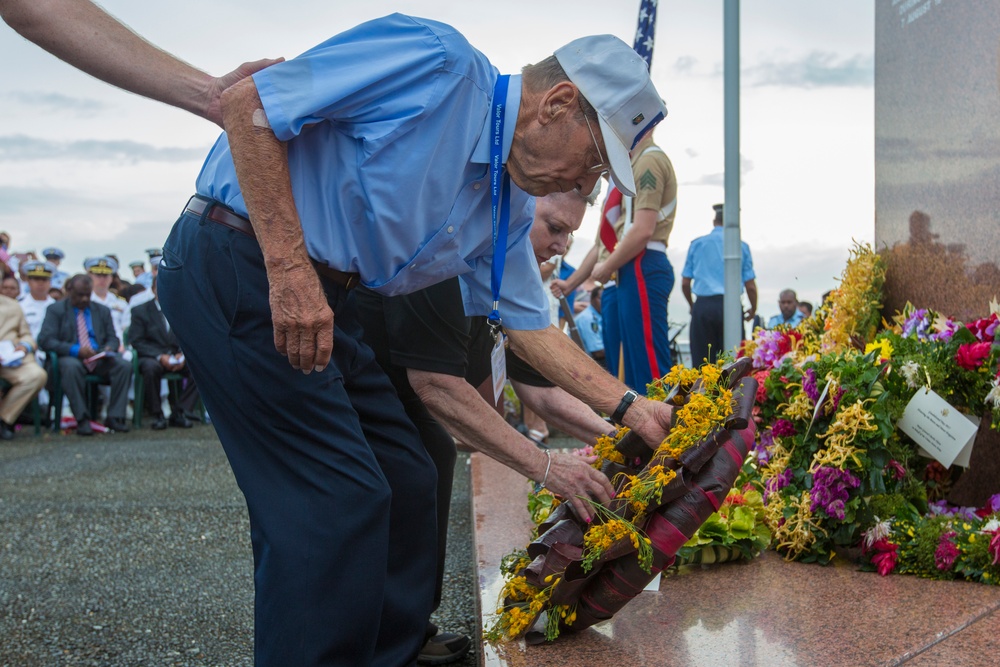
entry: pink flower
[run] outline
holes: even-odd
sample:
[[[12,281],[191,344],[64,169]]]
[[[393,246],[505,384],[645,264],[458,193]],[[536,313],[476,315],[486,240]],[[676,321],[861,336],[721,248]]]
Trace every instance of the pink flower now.
[[[776,419],[772,425],[772,432],[775,437],[788,437],[796,435],[797,431],[791,421],[783,419]]]
[[[974,370],[981,366],[986,359],[990,354],[992,343],[988,342],[962,344],[959,348],[955,356],[955,360],[958,365],[967,370]]]
[[[890,472],[896,480],[900,480],[905,476],[906,472],[905,468],[898,462],[894,460],[890,460],[888,464],[884,467],[886,472]]]
[[[950,540],[957,535],[954,531],[948,531],[941,535],[940,541],[935,553],[935,562],[937,569],[943,571],[951,569],[959,553],[957,546]]]
[[[970,323],[966,324],[966,328],[975,335],[979,341],[988,342],[993,342],[1000,321],[996,314],[991,314],[990,318],[983,318]]]
[[[882,576],[888,576],[894,569],[899,556],[899,545],[889,542],[887,538],[881,538],[872,544],[872,549],[876,552],[871,561],[876,567],[878,573]]]
[[[996,564],[1000,563],[1000,527],[999,529],[994,530],[988,548],[989,554],[993,556],[992,564],[996,565]]]
[[[767,390],[765,384],[767,379],[770,374],[770,370],[765,370],[761,371],[758,371],[753,374],[758,383],[755,399],[756,403],[762,404],[766,401],[767,395]]]

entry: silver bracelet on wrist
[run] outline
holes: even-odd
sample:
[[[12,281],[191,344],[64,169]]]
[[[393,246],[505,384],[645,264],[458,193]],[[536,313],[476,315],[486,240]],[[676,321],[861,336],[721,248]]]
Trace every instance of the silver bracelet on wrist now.
[[[549,475],[551,464],[551,450],[545,448],[545,452],[547,457],[547,463],[545,472],[543,478],[540,483],[540,486],[544,487],[546,484],[548,475]]]

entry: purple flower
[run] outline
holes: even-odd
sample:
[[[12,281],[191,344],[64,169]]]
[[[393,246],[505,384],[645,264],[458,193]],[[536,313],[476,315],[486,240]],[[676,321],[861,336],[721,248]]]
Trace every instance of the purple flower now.
[[[991,512],[996,512],[1000,511],[1000,494],[995,494],[991,496],[987,502],[987,506]]]
[[[845,505],[849,497],[850,490],[856,488],[860,485],[860,480],[848,471],[830,467],[820,467],[813,473],[813,481],[811,511],[822,509],[828,516],[841,520],[845,520]]]
[[[945,342],[950,341],[955,332],[958,330],[958,325],[955,321],[948,319],[943,329],[939,332],[930,334],[929,337],[930,341]]]
[[[790,484],[793,476],[792,470],[790,468],[786,468],[782,473],[768,480],[765,484],[765,491],[763,497],[764,502],[766,503],[769,495],[776,492]]]
[[[836,392],[831,396],[830,400],[832,404],[832,408],[830,410],[831,413],[835,413],[839,408],[839,406],[841,399],[846,392],[846,390],[842,387],[837,387]]]
[[[776,437],[788,437],[796,435],[797,431],[791,421],[784,419],[776,419],[772,425],[772,435]]]
[[[927,340],[928,336],[928,330],[930,326],[930,321],[927,309],[918,309],[912,313],[904,322],[902,332],[903,337],[915,336],[918,340]]]
[[[949,516],[956,516],[968,519],[974,520],[978,518],[975,508],[954,506],[943,499],[928,503],[929,510],[932,515]]]
[[[762,465],[768,463],[770,459],[770,449],[774,443],[773,435],[771,429],[765,429],[760,432],[760,441],[754,445],[754,451],[757,457],[758,463]]]
[[[774,330],[765,330],[757,332],[757,345],[752,356],[754,368],[761,369],[777,368],[784,356],[790,352],[791,348],[790,333],[776,329]]]
[[[817,377],[815,371],[811,368],[805,370],[803,377],[802,386],[803,390],[813,403],[814,405],[818,400],[820,395],[817,384]]]

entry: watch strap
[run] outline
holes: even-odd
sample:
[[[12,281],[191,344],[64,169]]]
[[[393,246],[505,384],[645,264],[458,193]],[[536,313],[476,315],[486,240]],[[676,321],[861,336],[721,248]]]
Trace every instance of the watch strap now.
[[[634,390],[628,389],[624,394],[619,404],[611,416],[611,420],[618,425],[622,425],[624,416],[631,404],[638,398],[638,394]]]

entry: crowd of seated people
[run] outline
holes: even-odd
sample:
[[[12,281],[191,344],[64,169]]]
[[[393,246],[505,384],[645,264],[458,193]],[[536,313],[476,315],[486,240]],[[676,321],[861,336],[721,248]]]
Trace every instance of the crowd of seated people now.
[[[11,251],[10,235],[0,231],[0,433],[0,440],[15,438],[16,424],[34,420],[28,408],[37,398],[41,420],[86,437],[96,432],[124,432],[129,430],[128,411],[143,402],[153,429],[190,428],[199,398],[180,349],[156,301],[155,280],[161,252],[159,248],[147,249],[148,259],[130,262],[131,282],[119,275],[120,260],[112,254],[89,257],[83,263],[83,271],[72,275],[62,263],[66,255],[57,247],[45,247],[41,253]],[[136,374],[144,379],[143,400],[134,402]],[[169,419],[165,419],[162,407],[164,393],[169,398]],[[167,391],[166,377],[177,382],[176,391]],[[134,309],[140,313],[132,327]],[[98,386],[94,396],[88,382]],[[53,422],[61,414],[61,424]]]

